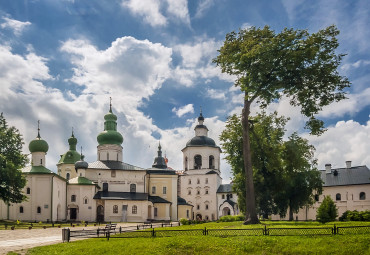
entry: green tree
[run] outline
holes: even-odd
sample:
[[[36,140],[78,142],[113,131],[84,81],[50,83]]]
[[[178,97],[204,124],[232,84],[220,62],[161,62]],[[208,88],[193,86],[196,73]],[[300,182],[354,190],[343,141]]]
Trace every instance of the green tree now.
[[[250,128],[249,121],[251,104],[256,101],[261,107],[265,107],[272,102],[278,101],[282,96],[287,96],[293,106],[300,106],[302,114],[308,118],[306,128],[310,129],[312,134],[320,134],[324,131],[323,122],[315,117],[322,107],[345,98],[343,90],[350,85],[348,79],[339,75],[337,70],[344,55],[334,53],[339,45],[336,36],[340,33],[335,26],[331,26],[310,35],[307,30],[284,29],[281,33],[277,34],[266,25],[263,29],[254,27],[227,34],[223,45],[219,50],[219,55],[213,60],[224,72],[236,76],[235,86],[239,86],[244,95],[244,104],[242,115],[243,152],[246,188],[245,192],[246,210],[245,224],[255,224],[259,222],[257,217],[253,179],[252,157],[250,141]]]
[[[291,220],[293,217],[292,213],[298,211],[301,207],[314,203],[313,190],[317,194],[321,194],[321,188],[322,182],[319,173],[316,168],[316,161],[314,158],[314,147],[308,144],[307,140],[300,137],[295,133],[290,136],[288,141],[283,141],[287,119],[283,117],[278,117],[276,112],[268,115],[264,112],[250,118],[251,126],[251,145],[253,169],[253,176],[256,198],[256,212],[266,218],[270,215],[279,213],[282,217],[286,215],[288,208],[290,209]],[[227,119],[226,127],[220,137],[223,150],[226,154],[226,159],[231,166],[233,174],[233,188],[238,194],[240,208],[245,212],[245,195],[245,175],[243,157],[242,158],[243,144],[241,117],[234,115]]]
[[[24,167],[27,162],[27,155],[22,154],[22,150],[23,140],[21,135],[18,130],[14,127],[8,127],[6,120],[3,116],[3,112],[0,115],[0,199],[4,201],[6,204],[13,203],[18,203],[24,200],[26,197],[22,192],[22,190],[26,184],[26,180],[22,173],[20,169]]]
[[[335,221],[335,220],[338,215],[338,211],[336,206],[334,202],[331,198],[330,196],[326,196],[320,206],[317,210],[316,220],[322,223],[330,222],[331,221]]]
[[[293,220],[293,213],[296,213],[304,206],[312,205],[315,201],[313,195],[322,193],[322,182],[319,171],[316,167],[317,165],[317,161],[314,157],[314,147],[308,143],[308,141],[298,136],[296,132],[290,136],[288,141],[284,142],[282,157],[284,164],[284,197],[281,199],[286,201],[289,208],[289,220]],[[279,213],[281,214],[285,214],[284,210]]]

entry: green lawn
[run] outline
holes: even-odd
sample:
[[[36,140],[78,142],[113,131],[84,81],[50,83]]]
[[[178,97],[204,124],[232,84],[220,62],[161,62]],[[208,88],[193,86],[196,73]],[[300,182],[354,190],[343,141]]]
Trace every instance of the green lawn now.
[[[154,238],[128,238],[116,239],[112,238],[108,241],[105,239],[91,239],[35,248],[29,250],[27,254],[169,254],[267,254],[356,254],[370,254],[370,234],[363,234],[361,235],[352,235],[318,236],[311,237],[303,236],[244,236],[221,238],[223,237],[201,236],[190,236]],[[169,229],[197,229],[206,227],[207,229],[216,228],[251,228],[252,226],[244,226],[241,222],[227,222],[225,223],[208,223],[196,225],[173,227]],[[272,227],[303,227],[332,226],[334,223],[324,225],[313,222],[296,222],[292,223],[282,222],[262,222]],[[336,225],[370,225],[366,222],[351,222],[341,223],[335,222]],[[265,225],[258,225],[253,227],[261,227]]]

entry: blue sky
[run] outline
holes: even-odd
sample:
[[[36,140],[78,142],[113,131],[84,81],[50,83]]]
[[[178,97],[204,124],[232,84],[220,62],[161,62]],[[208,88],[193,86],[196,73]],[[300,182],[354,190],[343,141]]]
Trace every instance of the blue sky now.
[[[348,90],[347,100],[326,107],[319,116],[325,121],[328,131],[320,137],[310,137],[303,128],[305,119],[299,114],[299,110],[290,106],[287,99],[270,105],[268,109],[291,118],[287,126],[287,134],[297,131],[315,146],[320,169],[328,162],[335,167],[344,167],[344,160],[352,160],[354,165],[370,164],[370,99],[370,43],[370,1],[307,1],[299,0],[265,1],[207,0],[192,1],[182,0],[139,0],[93,1],[63,0],[0,1],[0,109],[10,124],[16,126],[24,136],[26,145],[37,135],[37,120],[41,120],[41,135],[49,144],[46,166],[55,171],[58,159],[68,148],[67,140],[70,135],[72,126],[88,162],[96,160],[96,135],[103,130],[103,117],[109,106],[109,97],[113,97],[113,109],[119,120],[118,130],[124,135],[123,156],[125,162],[143,167],[150,167],[156,154],[159,139],[169,159],[169,165],[175,169],[182,170],[182,155],[181,150],[194,135],[194,128],[201,105],[212,138],[219,144],[218,136],[224,127],[227,116],[233,113],[240,113],[242,98],[240,92],[233,85],[233,78],[222,73],[212,62],[227,33],[240,28],[268,26],[279,32],[286,26],[316,32],[334,23],[340,30],[338,52],[347,54],[339,71],[350,79],[352,86]],[[230,179],[230,167],[222,161],[222,175],[226,182]],[[253,111],[260,111],[255,104]]]

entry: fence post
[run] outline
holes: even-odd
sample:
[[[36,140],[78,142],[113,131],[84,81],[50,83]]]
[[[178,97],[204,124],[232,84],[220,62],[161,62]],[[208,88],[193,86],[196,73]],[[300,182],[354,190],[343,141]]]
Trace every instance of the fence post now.
[[[155,237],[155,231],[153,227],[152,232],[152,237]]]
[[[162,223],[162,228],[163,226],[163,221]]]
[[[152,229],[152,222],[150,226],[151,226]]]
[[[334,225],[334,235],[338,234],[337,233],[337,229],[335,223]]]
[[[99,237],[99,227],[97,230],[97,237]]]
[[[121,235],[122,232],[122,226],[120,226],[119,231]]]
[[[207,231],[206,226],[203,231],[203,235],[207,235]]]

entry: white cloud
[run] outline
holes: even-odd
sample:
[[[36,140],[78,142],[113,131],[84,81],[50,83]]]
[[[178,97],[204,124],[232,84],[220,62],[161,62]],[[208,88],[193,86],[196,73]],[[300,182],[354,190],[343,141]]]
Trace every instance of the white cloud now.
[[[135,15],[142,16],[145,22],[149,24],[154,27],[157,26],[163,26],[167,24],[167,20],[166,19],[160,12],[160,6],[161,2],[158,0],[131,0],[125,1],[126,0],[122,1],[122,6],[127,8]]]
[[[370,143],[368,142],[370,138],[370,120],[364,126],[352,120],[347,121],[340,121],[334,126],[329,127],[327,131],[322,135],[318,137],[305,135],[316,148],[316,156],[318,160],[319,168],[324,170],[324,164],[331,163],[333,167],[345,167],[345,161],[349,160],[353,162],[353,165],[370,165],[370,156],[368,152],[370,151]]]
[[[207,88],[206,95],[206,96],[211,98],[214,99],[225,100],[226,98],[225,93],[227,93],[227,89],[226,91],[224,90],[208,89]]]
[[[172,110],[172,112],[173,112],[179,117],[181,117],[188,113],[194,113],[194,109],[193,104],[188,104],[186,105],[178,108],[178,109],[174,107]]]
[[[187,0],[122,0],[121,5],[125,8],[129,9],[134,15],[142,17],[144,22],[149,24],[154,27],[159,26],[166,26],[168,23],[168,18],[178,21],[179,20],[186,24],[190,25],[190,21],[187,4]]]
[[[9,28],[13,30],[15,35],[20,36],[22,32],[27,26],[31,25],[32,24],[28,21],[24,22],[13,19],[7,18],[8,17],[4,17],[2,18],[5,22],[1,24],[1,28]]]
[[[201,18],[208,9],[214,4],[214,0],[200,0],[202,1],[198,1],[198,5],[196,11],[195,18]]]

